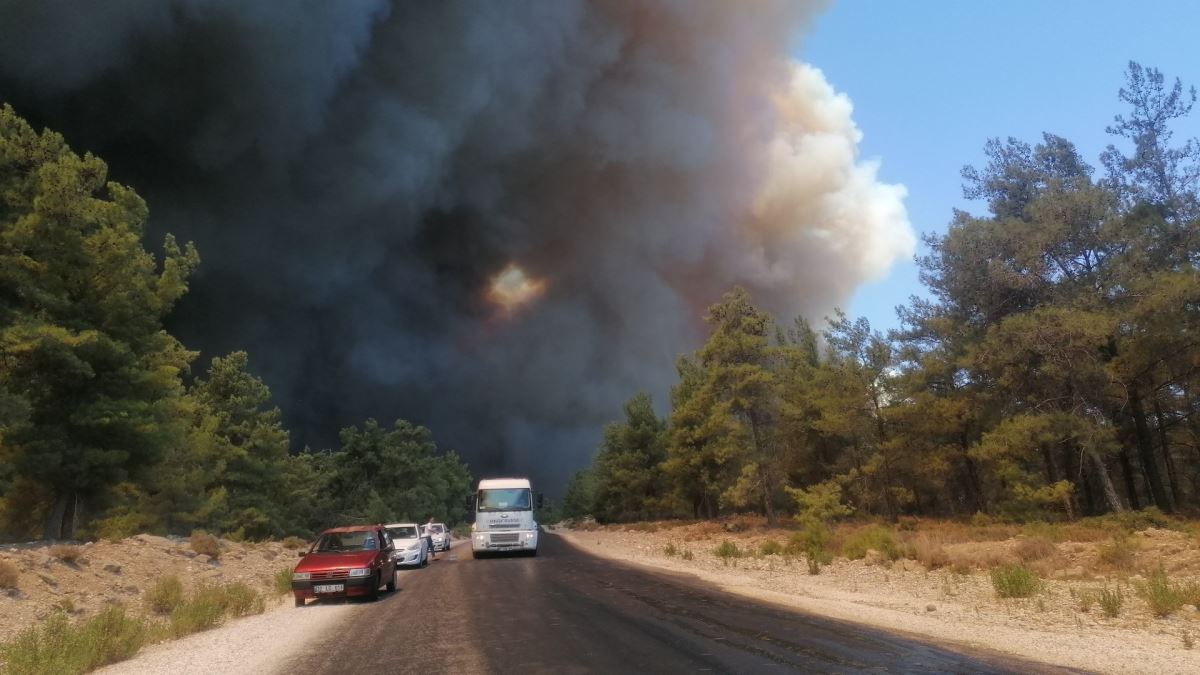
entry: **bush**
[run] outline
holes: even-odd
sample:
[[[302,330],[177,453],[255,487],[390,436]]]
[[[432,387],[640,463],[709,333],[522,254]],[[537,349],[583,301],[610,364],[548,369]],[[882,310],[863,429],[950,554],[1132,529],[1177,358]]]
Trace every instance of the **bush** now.
[[[673,557],[678,554],[678,550],[673,543],[668,543],[664,548],[664,554],[668,557]]]
[[[184,599],[184,591],[182,583],[178,577],[173,575],[158,579],[150,589],[145,594],[144,599],[147,604],[156,614],[169,614],[182,604]]]
[[[1014,552],[1021,561],[1027,563],[1051,557],[1057,554],[1058,550],[1054,543],[1047,538],[1039,537],[1030,537],[1019,540],[1014,549]]]
[[[694,559],[694,554],[688,549],[686,549],[682,552],[681,557],[683,560],[690,561]]]
[[[1080,591],[1077,595],[1072,588],[1071,594],[1076,598],[1078,610],[1083,613],[1088,613],[1093,605],[1098,601],[1098,594],[1089,590]]]
[[[0,561],[0,589],[13,589],[17,587],[19,579],[19,570],[13,563],[6,561]]]
[[[192,550],[199,554],[207,555],[215,559],[219,558],[220,554],[220,545],[218,539],[214,536],[203,531],[197,530],[192,533],[189,539],[190,546]]]
[[[919,562],[927,569],[932,570],[948,566],[952,563],[950,557],[940,541],[923,534],[913,539],[906,547],[907,556]]]
[[[58,544],[51,546],[48,550],[48,554],[54,558],[66,564],[74,564],[82,557],[82,551],[79,547],[65,544]]]
[[[1114,618],[1118,616],[1122,607],[1124,599],[1123,594],[1119,587],[1114,587],[1112,590],[1106,587],[1099,592],[1097,599],[1102,610],[1106,616]]]
[[[735,559],[741,556],[742,553],[735,544],[725,539],[715,550],[714,553],[719,557],[727,564],[728,564],[729,559]]]
[[[828,549],[827,545],[831,534],[829,528],[822,522],[815,520],[809,520],[803,531],[792,535],[784,548],[784,552],[789,555],[804,555],[810,575],[816,575],[820,573],[821,566],[832,562],[832,554]]]
[[[901,557],[900,547],[895,537],[890,529],[880,525],[873,525],[857,532],[848,537],[843,544],[842,551],[846,558],[853,560],[864,558],[868,550],[874,550],[880,553],[884,558],[894,561]]]
[[[1131,570],[1134,565],[1135,557],[1138,546],[1136,541],[1126,533],[1120,532],[1108,543],[1100,546],[1098,550],[1098,559],[1104,564],[1114,569],[1126,571]]]
[[[262,596],[241,582],[231,584],[225,585],[202,586],[196,589],[188,600],[174,609],[171,614],[168,632],[172,637],[178,637],[212,628],[221,624],[226,617],[238,617],[262,612],[266,608]]]
[[[773,539],[767,539],[760,544],[759,551],[761,555],[778,555],[783,552],[784,548],[779,542]]]
[[[63,613],[54,613],[43,625],[29,628],[12,641],[0,647],[0,656],[5,661],[8,672],[30,675],[77,675],[132,657],[147,640],[147,626],[142,620],[127,616],[121,606],[112,606],[103,610],[93,618],[80,624],[72,625]]]
[[[998,597],[1003,598],[1025,598],[1033,596],[1041,587],[1041,580],[1031,571],[1022,565],[1009,565],[992,570],[991,575],[992,583]]]
[[[273,588],[279,594],[286,594],[292,592],[291,584],[293,573],[293,568],[289,566],[277,571],[273,577]]]
[[[1150,575],[1149,579],[1140,587],[1140,592],[1154,614],[1159,617],[1169,616],[1186,604],[1195,604],[1200,602],[1200,587],[1194,584],[1178,585],[1172,583],[1164,570],[1160,567]]]
[[[294,550],[303,549],[308,547],[308,542],[300,537],[290,536],[283,539],[282,544],[285,549]]]

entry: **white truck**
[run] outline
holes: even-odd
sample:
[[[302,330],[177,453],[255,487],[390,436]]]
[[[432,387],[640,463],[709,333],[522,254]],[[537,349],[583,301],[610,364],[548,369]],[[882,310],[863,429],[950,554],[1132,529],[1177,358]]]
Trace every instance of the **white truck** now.
[[[475,514],[471,538],[472,550],[476,557],[493,552],[522,552],[528,555],[537,555],[539,529],[534,517],[535,496],[531,489],[530,481],[525,478],[494,478],[481,480],[470,505]],[[541,494],[535,497],[540,507]]]

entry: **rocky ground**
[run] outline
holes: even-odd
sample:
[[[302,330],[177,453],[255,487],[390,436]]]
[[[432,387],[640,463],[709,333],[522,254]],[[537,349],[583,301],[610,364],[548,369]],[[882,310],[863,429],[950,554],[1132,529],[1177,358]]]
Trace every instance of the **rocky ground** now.
[[[998,530],[990,541],[954,541],[963,538],[938,531],[897,533],[910,543],[907,554],[924,559],[893,559],[871,550],[860,560],[835,559],[816,576],[810,575],[803,559],[757,553],[767,539],[785,543],[792,532],[744,522],[678,524],[660,523],[630,526],[557,530],[583,549],[612,558],[695,575],[731,591],[772,600],[825,615],[930,638],[942,643],[994,649],[1063,666],[1106,672],[1167,673],[1200,672],[1200,608],[1189,603],[1167,617],[1157,617],[1141,594],[1148,575],[1161,567],[1177,587],[1200,583],[1200,541],[1191,533],[1151,528],[1123,538],[1119,548],[1107,534],[1081,531],[1079,538],[1092,540],[1053,542]],[[1042,587],[1032,598],[998,599],[988,569],[1020,561],[1042,576]],[[1117,617],[1106,616],[1094,599],[1101,589],[1120,590],[1124,602]],[[715,549],[726,540],[750,555],[730,559],[718,556]]]
[[[0,590],[0,641],[5,641],[56,611],[66,611],[75,618],[88,617],[108,604],[121,603],[133,612],[148,613],[142,600],[143,594],[158,578],[176,574],[187,588],[202,583],[243,582],[261,591],[271,600],[279,597],[273,589],[273,577],[279,569],[295,566],[296,554],[278,542],[260,543],[240,543],[221,540],[219,557],[215,558],[195,552],[187,539],[139,535],[117,542],[104,541],[74,545],[72,549],[41,544],[0,545],[0,565],[11,563],[18,572],[15,587]]]

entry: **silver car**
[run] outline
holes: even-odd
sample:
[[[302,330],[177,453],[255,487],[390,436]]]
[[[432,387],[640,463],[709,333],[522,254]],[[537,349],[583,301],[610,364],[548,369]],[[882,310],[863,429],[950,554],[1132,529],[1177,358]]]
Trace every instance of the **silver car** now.
[[[432,523],[424,526],[424,533],[429,538],[434,552],[445,551],[449,549],[451,544],[451,535],[449,529],[442,523]]]
[[[394,523],[385,526],[394,544],[395,548],[392,557],[396,567],[425,567],[429,560],[429,540],[421,534],[419,525],[415,523]]]

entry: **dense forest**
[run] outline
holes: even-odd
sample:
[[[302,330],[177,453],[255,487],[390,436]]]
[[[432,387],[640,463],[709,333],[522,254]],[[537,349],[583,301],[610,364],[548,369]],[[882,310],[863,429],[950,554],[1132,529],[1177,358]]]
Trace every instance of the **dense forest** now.
[[[462,517],[462,496],[471,490],[468,468],[455,454],[439,452],[428,430],[399,420],[390,428],[371,420],[342,431],[338,450],[289,453],[290,439],[265,383],[248,371],[249,355],[240,351],[197,365],[197,355],[163,329],[163,319],[188,288],[189,275],[201,262],[196,248],[167,236],[157,257],[143,243],[148,206],[132,189],[107,180],[107,167],[98,157],[74,154],[61,136],[49,130],[38,134],[9,106],[0,107],[0,538],[120,537],[138,532],[181,533],[202,529],[244,539],[306,533],[338,523],[438,517],[453,521]]]
[[[744,290],[735,289],[707,311],[710,335],[699,351],[679,359],[668,419],[659,419],[648,396],[636,395],[625,406],[624,419],[609,425],[591,467],[574,476],[562,505],[566,515],[617,521],[677,516],[710,517],[733,511],[757,511],[771,520],[831,493],[861,515],[895,518],[902,515],[985,516],[1010,519],[1067,518],[1155,506],[1165,512],[1195,511],[1200,501],[1200,141],[1173,142],[1173,126],[1191,112],[1197,94],[1158,71],[1131,62],[1118,96],[1125,109],[1106,131],[1114,137],[1095,168],[1087,163],[1069,140],[1047,133],[1035,145],[1011,138],[986,143],[987,166],[963,169],[964,195],[988,205],[983,217],[956,211],[946,233],[925,238],[927,254],[917,260],[928,294],[899,309],[900,328],[885,334],[839,313],[818,330],[802,319],[781,323],[758,307]]]

